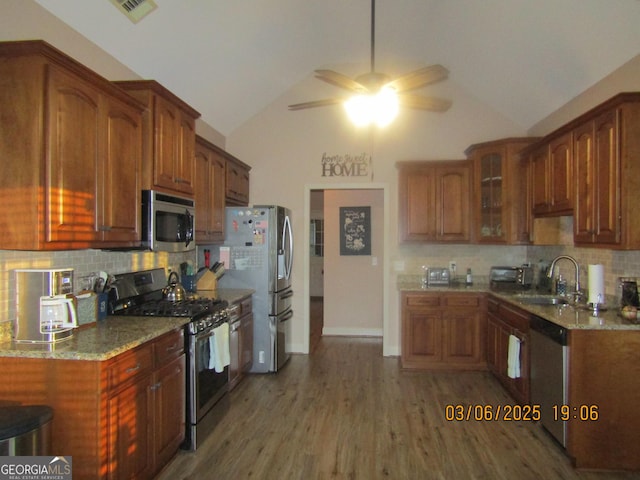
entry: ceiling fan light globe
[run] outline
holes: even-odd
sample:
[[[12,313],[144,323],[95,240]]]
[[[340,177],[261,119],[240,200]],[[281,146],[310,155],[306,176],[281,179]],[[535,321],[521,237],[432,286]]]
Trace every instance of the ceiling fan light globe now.
[[[375,96],[374,120],[378,127],[384,127],[390,124],[397,116],[399,109],[399,104],[396,92],[391,88],[383,87]]]
[[[344,104],[345,109],[351,121],[358,127],[363,127],[373,123],[380,127],[384,127],[390,124],[394,120],[398,113],[399,109],[399,102],[395,90],[391,88],[382,88],[377,94],[369,95],[355,95],[346,101]]]
[[[373,97],[370,95],[363,95],[359,94],[353,96],[343,103],[349,119],[357,126],[360,127],[368,126],[372,121],[373,117]]]

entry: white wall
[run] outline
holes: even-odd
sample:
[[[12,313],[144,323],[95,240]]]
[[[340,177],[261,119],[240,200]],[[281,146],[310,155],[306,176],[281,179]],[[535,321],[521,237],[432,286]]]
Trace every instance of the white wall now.
[[[640,54],[639,54],[603,79],[583,92],[551,114],[530,128],[528,134],[532,136],[542,136],[547,134],[597,105],[621,92],[631,92],[640,90]]]
[[[383,336],[383,276],[384,254],[384,194],[383,190],[359,189],[357,190],[325,190],[325,237],[324,314],[323,335]],[[340,238],[343,233],[343,229],[339,219],[340,207],[369,206],[371,210],[371,255],[342,256],[340,250]]]

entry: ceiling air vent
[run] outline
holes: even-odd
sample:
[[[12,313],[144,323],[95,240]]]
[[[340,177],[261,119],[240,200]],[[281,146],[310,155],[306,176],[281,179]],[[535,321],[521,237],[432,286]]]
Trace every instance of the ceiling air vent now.
[[[157,6],[153,0],[110,0],[122,13],[134,23],[138,22],[147,15],[157,8]]]

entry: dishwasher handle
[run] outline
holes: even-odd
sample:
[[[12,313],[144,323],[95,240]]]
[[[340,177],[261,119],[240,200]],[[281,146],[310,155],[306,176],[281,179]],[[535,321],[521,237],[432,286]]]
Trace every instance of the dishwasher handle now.
[[[530,328],[535,331],[543,335],[559,345],[566,346],[567,344],[567,329],[543,318],[533,315],[530,320]]]

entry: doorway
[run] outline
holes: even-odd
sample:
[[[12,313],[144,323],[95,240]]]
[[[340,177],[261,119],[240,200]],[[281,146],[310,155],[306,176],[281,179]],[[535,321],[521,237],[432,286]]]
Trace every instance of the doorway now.
[[[309,353],[313,354],[323,335],[384,337],[386,319],[386,279],[383,274],[386,263],[387,204],[384,188],[370,185],[339,188],[309,188],[307,214],[309,229],[309,247],[307,259],[308,285],[308,301],[309,337]],[[341,231],[339,209],[343,207],[370,207],[370,251],[365,255],[347,255],[345,251],[340,252]]]

